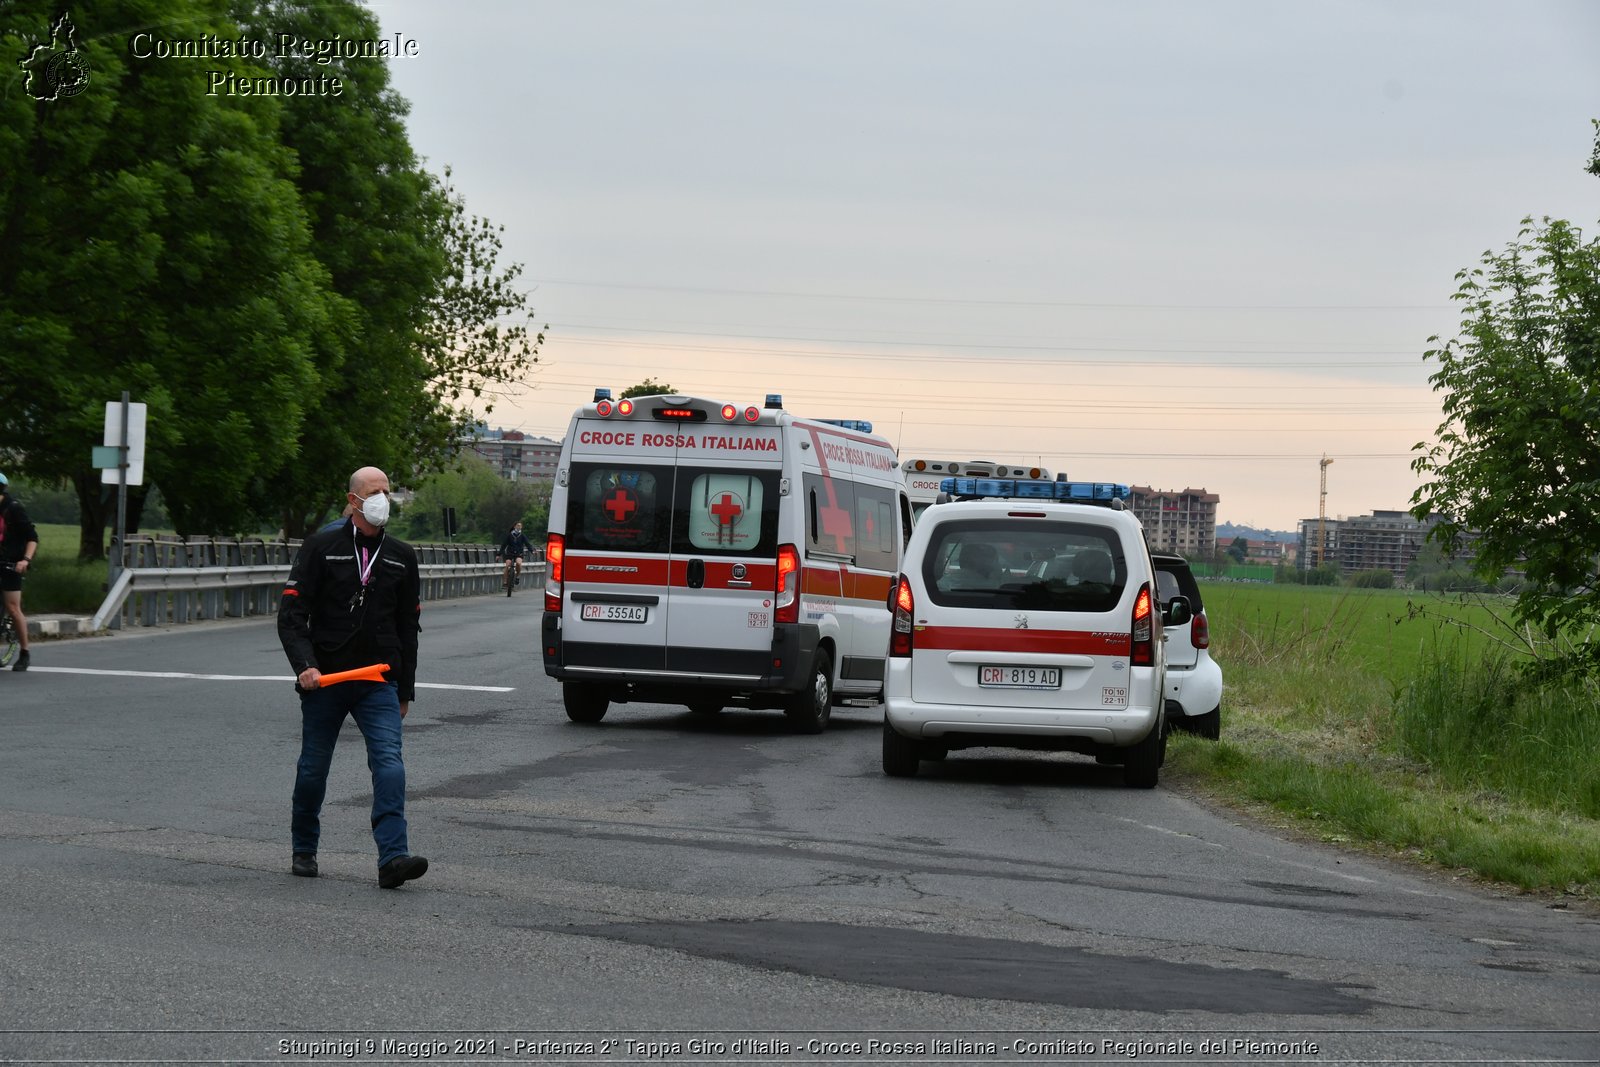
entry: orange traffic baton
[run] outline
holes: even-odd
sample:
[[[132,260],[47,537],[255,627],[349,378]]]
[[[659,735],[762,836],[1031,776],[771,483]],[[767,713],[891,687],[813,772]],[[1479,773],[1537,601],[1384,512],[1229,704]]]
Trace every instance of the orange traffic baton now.
[[[355,669],[321,675],[318,682],[319,687],[351,681],[373,681],[380,682],[384,680],[383,673],[391,669],[388,663],[382,663]]]

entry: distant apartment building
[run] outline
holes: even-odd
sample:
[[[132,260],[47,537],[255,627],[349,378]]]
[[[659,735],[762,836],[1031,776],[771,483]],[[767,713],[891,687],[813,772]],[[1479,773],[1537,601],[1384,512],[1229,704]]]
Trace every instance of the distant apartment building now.
[[[1390,571],[1398,581],[1404,579],[1431,529],[1441,521],[1437,515],[1419,521],[1406,511],[1376,510],[1371,515],[1321,520],[1313,517],[1299,521],[1299,567],[1312,570],[1322,561],[1337,563],[1343,575],[1379,569]],[[1319,524],[1322,528],[1323,546],[1320,554],[1317,549]]]
[[[465,454],[475,455],[491,466],[504,479],[516,482],[553,484],[562,443],[548,438],[528,435],[520,431],[480,428],[461,442]]]
[[[1203,489],[1161,490],[1136,485],[1131,487],[1132,510],[1144,525],[1147,543],[1153,551],[1174,553],[1195,560],[1209,558],[1215,547],[1217,512],[1219,496]]]

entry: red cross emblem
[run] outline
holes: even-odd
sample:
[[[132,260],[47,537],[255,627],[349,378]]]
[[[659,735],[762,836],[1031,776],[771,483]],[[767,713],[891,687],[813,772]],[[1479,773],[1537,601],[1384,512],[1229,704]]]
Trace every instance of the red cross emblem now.
[[[741,518],[744,511],[743,501],[732,492],[723,492],[714,504],[708,509],[718,524],[717,531],[717,543],[722,543],[725,537],[731,544],[735,535],[734,528]]]
[[[622,488],[618,488],[614,496],[604,501],[602,506],[610,515],[613,521],[617,523],[624,523],[637,508],[637,504],[628,491]]]

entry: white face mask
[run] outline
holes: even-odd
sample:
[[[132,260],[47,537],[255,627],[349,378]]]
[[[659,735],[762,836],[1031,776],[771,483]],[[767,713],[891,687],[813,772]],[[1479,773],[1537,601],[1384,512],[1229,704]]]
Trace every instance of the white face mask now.
[[[361,502],[361,512],[364,519],[373,526],[381,528],[385,526],[389,518],[390,504],[388,494],[380,491],[371,494]]]

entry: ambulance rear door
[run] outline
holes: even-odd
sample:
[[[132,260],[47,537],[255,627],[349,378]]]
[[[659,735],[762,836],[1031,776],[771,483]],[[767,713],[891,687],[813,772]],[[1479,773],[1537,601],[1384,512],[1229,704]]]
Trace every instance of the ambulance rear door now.
[[[598,676],[609,673],[658,672],[665,670],[670,598],[672,505],[676,472],[673,448],[646,450],[642,444],[644,425],[581,419],[576,426],[569,474],[564,572],[563,659],[565,667]]]
[[[666,669],[673,674],[691,676],[715,684],[749,683],[770,675],[782,477],[783,441],[779,426],[686,426],[679,445],[671,527],[671,603],[666,632]]]

